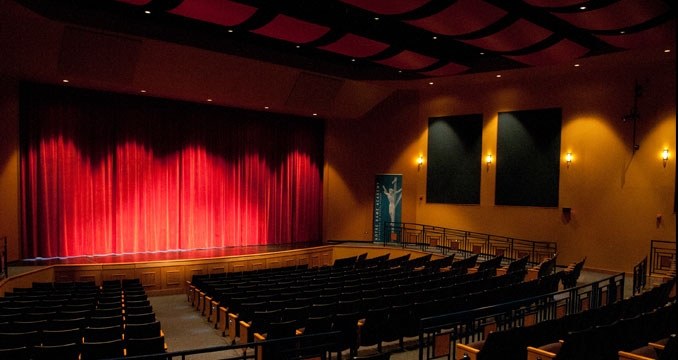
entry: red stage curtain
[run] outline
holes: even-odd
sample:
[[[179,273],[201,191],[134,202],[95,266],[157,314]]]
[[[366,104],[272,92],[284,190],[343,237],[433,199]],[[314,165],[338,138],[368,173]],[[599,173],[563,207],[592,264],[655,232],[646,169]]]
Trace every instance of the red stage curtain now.
[[[23,258],[87,255],[320,241],[321,225],[323,124],[319,120],[180,102],[57,87],[25,85],[21,91],[22,154],[21,161]]]

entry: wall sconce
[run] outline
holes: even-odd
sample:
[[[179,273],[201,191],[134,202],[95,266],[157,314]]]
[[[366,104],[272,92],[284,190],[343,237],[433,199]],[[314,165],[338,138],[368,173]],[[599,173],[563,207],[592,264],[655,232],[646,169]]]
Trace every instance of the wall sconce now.
[[[422,155],[420,155],[417,160],[418,167],[418,171],[420,171],[422,164],[423,166],[424,160],[424,159]]]
[[[492,163],[493,159],[492,155],[490,154],[488,154],[485,159],[486,165],[487,166],[487,170],[489,170],[490,164]]]
[[[573,159],[573,156],[571,152],[568,152],[566,156],[565,157],[566,162],[568,169]]]
[[[662,153],[663,166],[666,167],[668,160],[670,156],[670,152],[669,152],[668,148],[665,148]]]

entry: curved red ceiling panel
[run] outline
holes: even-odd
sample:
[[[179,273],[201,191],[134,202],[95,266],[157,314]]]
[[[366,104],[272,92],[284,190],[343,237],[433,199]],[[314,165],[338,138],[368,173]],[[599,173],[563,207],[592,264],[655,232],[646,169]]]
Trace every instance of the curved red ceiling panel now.
[[[637,33],[621,35],[616,35],[608,36],[598,35],[599,38],[608,43],[614,46],[627,49],[631,49],[647,47],[661,46],[670,47],[675,46],[676,36],[676,22],[674,20],[656,27]]]
[[[251,32],[282,40],[298,43],[307,43],[315,40],[326,34],[330,29],[327,27],[307,22],[284,15],[277,15],[274,19],[262,27],[251,31]]]
[[[234,26],[243,22],[252,16],[258,9],[253,7],[225,0],[184,0],[181,4],[168,12],[190,18],[208,22],[225,26]]]
[[[347,34],[335,42],[318,48],[340,54],[352,57],[360,58],[374,55],[384,50],[390,46],[384,43],[373,40],[352,34]]]
[[[115,0],[117,1],[135,5],[145,5],[151,2],[151,0]]]
[[[432,32],[444,35],[456,35],[467,34],[484,28],[495,22],[507,14],[504,10],[489,4],[481,0],[460,0],[438,13],[428,17],[416,20],[404,21],[414,26],[419,27]]]
[[[450,63],[438,69],[426,72],[421,72],[419,73],[428,76],[445,76],[457,74],[463,72],[469,68],[466,66],[454,63]]]
[[[517,56],[505,56],[507,57],[525,64],[536,66],[541,65],[551,65],[561,63],[581,57],[588,53],[589,49],[566,39],[565,39],[543,50],[535,52],[530,54]]]
[[[589,0],[522,0],[531,5],[539,7],[545,7],[550,8],[571,6],[583,3]]]
[[[526,20],[521,19],[501,31],[482,38],[469,40],[459,40],[468,44],[492,51],[503,52],[512,51],[524,48],[537,43],[545,39],[552,34],[552,32]]]
[[[390,15],[405,13],[417,9],[432,0],[339,0],[345,3],[379,14]]]
[[[412,70],[421,69],[429,66],[433,64],[439,60],[434,58],[433,58],[407,50],[405,50],[394,56],[384,60],[374,61],[377,63],[404,70]]]
[[[660,0],[622,0],[603,8],[575,13],[553,13],[557,16],[573,25],[583,29],[592,30],[611,30],[623,28],[643,23],[668,11],[669,7],[666,3]]]

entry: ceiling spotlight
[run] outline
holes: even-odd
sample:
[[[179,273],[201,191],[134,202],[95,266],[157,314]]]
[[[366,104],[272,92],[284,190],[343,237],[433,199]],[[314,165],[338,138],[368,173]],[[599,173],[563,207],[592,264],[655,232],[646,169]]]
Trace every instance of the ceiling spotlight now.
[[[314,116],[315,116],[319,115],[316,113],[311,114]]]
[[[295,48],[299,49],[301,46],[300,45],[296,45]]]
[[[580,6],[579,9],[581,10],[585,10],[588,8],[585,6]]]
[[[265,106],[264,109],[269,109],[269,106]]]
[[[151,11],[149,10],[145,10],[144,13],[147,14],[151,14]]]
[[[483,52],[478,53],[481,55],[485,55],[485,53]]]
[[[69,80],[67,79],[63,79],[62,82],[65,83],[69,83]]]
[[[229,29],[227,30],[229,33],[233,33],[235,31],[233,29]]]
[[[402,70],[398,70],[398,73],[402,73]]]
[[[669,53],[672,51],[669,49],[665,49],[664,51],[665,53]]]
[[[576,63],[578,64],[574,64],[574,67],[580,67],[580,64]]]
[[[214,100],[210,98],[207,98],[206,100],[207,102],[211,102]]]
[[[434,82],[430,82],[427,84],[431,85],[434,85]]]
[[[621,32],[620,30],[620,34],[625,34],[626,32],[622,30]]]
[[[432,37],[434,41],[435,40],[437,39],[437,36],[434,36]]]
[[[357,60],[354,58],[352,58],[351,61],[354,62]]]
[[[378,17],[374,17],[375,22],[376,21],[379,21],[381,19]]]
[[[145,93],[148,91],[144,89],[141,89],[140,91],[141,93]]]
[[[496,76],[497,78],[501,78],[503,76],[501,74],[497,74]]]

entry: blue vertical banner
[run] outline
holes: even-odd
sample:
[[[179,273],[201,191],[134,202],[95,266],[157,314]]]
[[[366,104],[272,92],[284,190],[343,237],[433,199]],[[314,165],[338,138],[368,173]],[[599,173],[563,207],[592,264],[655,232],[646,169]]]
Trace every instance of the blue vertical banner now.
[[[384,239],[384,222],[401,222],[402,188],[402,174],[377,174],[375,184],[374,210],[373,225],[373,241],[391,241],[388,239]],[[390,236],[388,233],[386,236]]]

